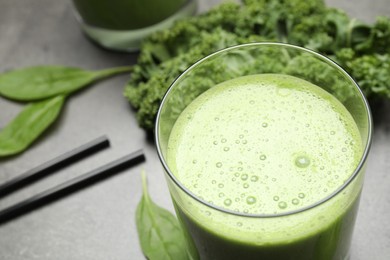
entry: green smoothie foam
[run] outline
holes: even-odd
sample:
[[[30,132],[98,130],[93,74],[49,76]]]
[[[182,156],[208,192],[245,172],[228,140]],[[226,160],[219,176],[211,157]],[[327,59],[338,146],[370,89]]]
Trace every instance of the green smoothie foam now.
[[[167,153],[167,163],[177,179],[195,195],[211,204],[233,211],[249,214],[271,215],[289,212],[313,205],[327,197],[343,185],[351,176],[358,164],[363,150],[358,129],[351,115],[341,103],[324,90],[308,82],[291,76],[272,74],[263,74],[242,77],[221,83],[205,92],[191,103],[182,113],[175,123],[170,136]],[[254,218],[239,217],[206,210],[196,205],[186,206],[186,212],[179,212],[179,216],[195,228],[201,228],[206,232],[246,247],[266,247],[299,243],[306,240],[310,243],[310,236],[315,237],[333,225],[342,223],[344,217],[351,210],[358,195],[357,191],[351,192],[334,201],[321,210],[315,210],[281,218],[268,218],[264,221]],[[180,203],[187,203],[185,199]]]

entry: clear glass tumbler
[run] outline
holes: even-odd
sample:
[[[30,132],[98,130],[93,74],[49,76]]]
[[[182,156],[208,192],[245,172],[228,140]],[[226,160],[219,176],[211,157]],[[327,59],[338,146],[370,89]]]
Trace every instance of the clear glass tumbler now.
[[[193,259],[284,259],[315,260],[348,259],[351,239],[364,177],[365,164],[371,143],[372,123],[369,106],[362,92],[352,78],[333,61],[317,53],[300,47],[278,43],[252,43],[232,47],[213,53],[194,64],[175,80],[165,95],[158,111],[155,131],[158,154],[165,171],[169,188],[174,205],[188,242],[189,253]],[[356,130],[355,139],[343,139],[341,128],[324,133],[333,124]],[[315,106],[318,98],[327,104]],[[306,134],[310,128],[317,129],[311,134]],[[328,116],[336,111],[336,118]],[[245,90],[235,91],[243,85]],[[275,88],[275,84],[284,86]]]
[[[87,36],[99,45],[108,49],[123,51],[133,51],[139,49],[142,39],[146,37],[155,31],[167,28],[172,25],[175,20],[194,14],[197,8],[197,0],[164,0],[166,1],[155,0],[73,0],[73,4],[76,10],[76,17],[80,24],[82,29]]]

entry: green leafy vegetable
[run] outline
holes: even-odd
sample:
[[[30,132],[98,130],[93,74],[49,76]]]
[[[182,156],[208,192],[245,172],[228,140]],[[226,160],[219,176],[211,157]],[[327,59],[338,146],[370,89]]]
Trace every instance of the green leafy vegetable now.
[[[0,75],[0,95],[14,100],[23,101],[33,101],[47,98],[59,95],[66,95],[82,88],[98,80],[118,74],[131,71],[129,67],[122,67],[97,71],[87,71],[79,68],[75,68],[58,66],[36,66],[8,72]]]
[[[44,131],[56,118],[60,111],[66,96],[98,80],[130,71],[132,67],[120,67],[96,71],[86,71],[79,68],[75,68],[56,66],[36,66],[8,72],[0,75],[0,95],[12,99],[20,101],[37,101],[39,102],[29,104],[12,122],[0,131],[0,157],[12,155],[19,153],[26,149],[36,138],[41,135]]]
[[[164,94],[173,80],[187,68],[199,59],[217,50],[234,45],[244,43],[266,41],[272,41],[285,42],[305,47],[326,55],[335,60],[347,70],[361,87],[368,98],[390,98],[390,17],[378,17],[376,22],[372,24],[366,24],[355,19],[351,19],[344,11],[326,6],[323,0],[242,0],[242,4],[228,2],[220,5],[206,13],[179,21],[171,28],[157,32],[144,41],[138,60],[124,93],[132,105],[137,111],[137,118],[140,126],[148,130],[153,129],[158,107]],[[290,68],[307,74],[310,73],[325,77],[326,73],[319,68],[309,68],[310,62],[297,58],[291,62]],[[209,85],[209,77],[199,77],[192,87]],[[210,71],[216,70],[211,64]]]
[[[372,97],[385,97],[390,99],[390,88],[389,84],[390,76],[390,54],[376,54],[357,56],[352,49],[342,49],[337,53],[335,58],[346,70],[350,72],[358,83],[360,87],[364,90],[366,95]]]
[[[187,252],[184,236],[177,220],[170,212],[156,205],[151,199],[148,193],[145,173],[143,171],[142,175],[143,191],[143,195],[136,211],[136,221],[138,234],[142,249],[147,258],[151,260],[184,260],[189,259]]]
[[[27,105],[7,126],[0,131],[0,156],[7,156],[19,153],[25,149],[55,121],[63,105],[65,97],[63,96],[56,96],[56,97]]]

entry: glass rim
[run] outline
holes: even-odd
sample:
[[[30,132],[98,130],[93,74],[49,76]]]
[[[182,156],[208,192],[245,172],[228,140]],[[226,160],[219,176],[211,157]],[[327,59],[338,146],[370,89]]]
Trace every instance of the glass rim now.
[[[164,95],[159,107],[155,123],[155,138],[159,160],[162,164],[165,172],[174,183],[178,187],[185,193],[193,199],[207,207],[211,208],[218,211],[237,216],[255,218],[273,218],[292,215],[307,211],[323,204],[336,196],[349,186],[349,185],[360,173],[368,156],[372,141],[372,130],[373,124],[371,112],[368,102],[359,86],[353,78],[339,65],[334,61],[327,57],[315,51],[302,47],[286,43],[272,42],[255,42],[251,43],[241,44],[225,48],[214,52],[200,59],[190,66],[175,79],[169,87]],[[334,191],[327,196],[316,202],[304,207],[298,209],[280,213],[272,214],[254,214],[234,211],[210,203],[196,195],[177,179],[168,166],[162,154],[159,139],[159,128],[161,112],[167,98],[170,93],[177,82],[194,68],[205,61],[219,54],[240,48],[250,47],[251,46],[274,46],[285,47],[312,54],[318,58],[327,62],[334,66],[337,69],[351,82],[361,98],[364,104],[366,114],[368,123],[367,142],[359,162],[354,171],[348,179]]]

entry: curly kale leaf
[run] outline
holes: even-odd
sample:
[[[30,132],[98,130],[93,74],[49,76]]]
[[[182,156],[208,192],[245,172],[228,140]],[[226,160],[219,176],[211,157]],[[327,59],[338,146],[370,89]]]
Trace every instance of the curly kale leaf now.
[[[363,91],[367,97],[379,97],[390,98],[390,54],[375,54],[359,56],[351,49],[343,49],[336,53],[336,59],[344,69],[351,74]]]
[[[363,90],[367,96],[382,96],[390,99],[390,55],[388,54],[382,55],[376,54],[374,55],[366,55],[355,59],[347,63],[347,68],[357,81],[359,85]]]
[[[140,126],[146,129],[153,129],[155,118],[159,104],[164,94],[175,78],[191,65],[203,57],[215,51],[226,47],[244,43],[248,41],[258,41],[261,37],[240,38],[233,34],[221,29],[217,29],[212,34],[202,30],[198,36],[199,42],[194,48],[190,48],[184,53],[171,58],[158,64],[150,63],[148,67],[150,73],[147,78],[143,74],[145,66],[139,64],[134,67],[134,71],[128,85],[125,90],[125,96],[129,99],[131,103],[137,110],[137,116]],[[207,77],[203,77],[200,81],[207,81]]]
[[[390,97],[389,77],[390,33],[390,18],[380,16],[374,24],[366,24],[351,18],[342,10],[327,7],[322,0],[242,0],[242,4],[232,3],[223,3],[205,13],[176,22],[173,27],[155,33],[144,41],[137,63],[134,67],[130,80],[125,90],[125,95],[136,110],[139,124],[144,128],[150,130],[154,128],[154,122],[158,107],[164,94],[172,82],[187,68],[201,58],[213,52],[236,44],[252,42],[271,41],[285,42],[305,47],[327,55],[334,59],[351,74],[362,88],[367,97]],[[293,57],[286,69],[297,75],[314,78],[314,82],[325,82],[331,86],[332,82],[326,82],[327,71],[317,66],[309,66],[310,60],[300,57]],[[195,88],[195,85],[204,87],[224,78],[224,74],[210,64],[208,71],[213,73],[213,80],[206,76],[198,77],[189,89]],[[236,66],[233,59],[227,70],[231,73],[242,74],[247,69]],[[270,71],[275,62],[269,60],[267,67],[261,67],[266,71]],[[339,98],[350,93],[338,93]],[[247,57],[249,65],[251,57]],[[339,89],[336,84],[334,88]]]
[[[390,52],[390,18],[381,16],[376,19],[376,21],[370,29],[368,33],[366,33],[366,37],[362,37],[361,42],[355,46],[355,49],[360,52],[366,53],[370,53],[389,54]]]

